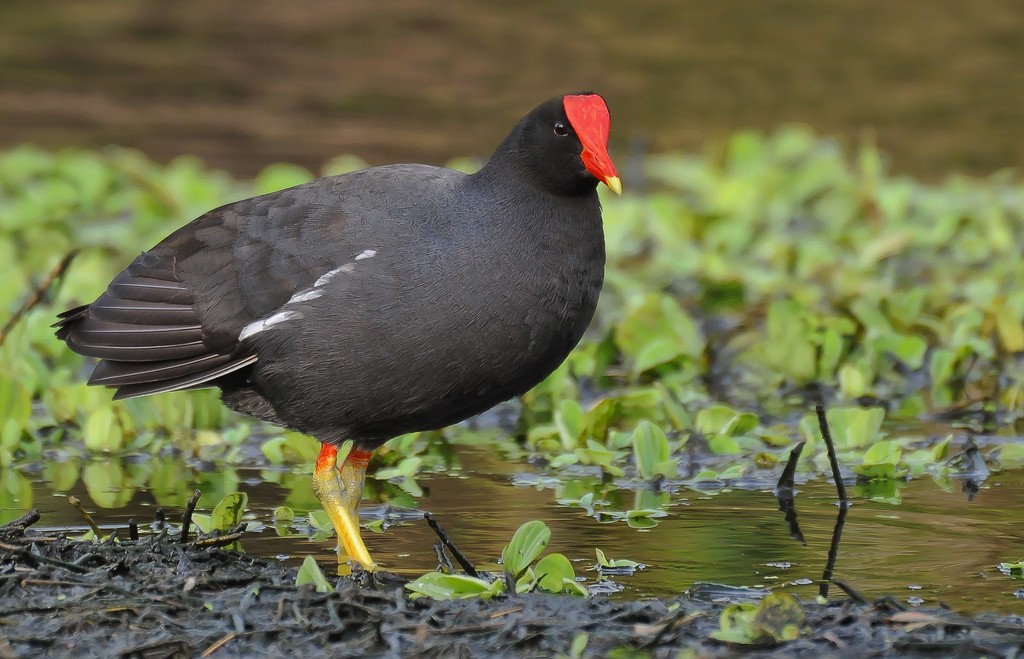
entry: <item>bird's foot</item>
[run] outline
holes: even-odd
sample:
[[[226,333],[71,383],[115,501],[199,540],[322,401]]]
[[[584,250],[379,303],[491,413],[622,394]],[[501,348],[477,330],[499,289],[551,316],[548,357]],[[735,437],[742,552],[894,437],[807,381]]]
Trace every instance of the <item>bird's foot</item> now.
[[[314,470],[314,478],[317,495],[325,511],[331,520],[339,539],[339,568],[343,565],[345,554],[368,571],[373,571],[376,567],[361,537],[358,515],[358,509],[369,452],[353,448],[341,467],[337,466],[337,449],[328,443],[323,445]]]

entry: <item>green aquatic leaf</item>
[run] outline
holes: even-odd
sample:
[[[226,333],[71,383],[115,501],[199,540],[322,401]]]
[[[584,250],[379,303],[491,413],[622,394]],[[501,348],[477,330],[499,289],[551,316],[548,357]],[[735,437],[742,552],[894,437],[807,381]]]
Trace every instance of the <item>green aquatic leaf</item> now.
[[[864,368],[859,365],[846,363],[841,366],[838,373],[840,390],[844,398],[854,400],[867,394],[871,389],[871,378]]]
[[[516,578],[537,559],[550,542],[551,532],[547,525],[540,521],[534,520],[525,523],[517,530],[512,539],[502,552],[502,562],[506,571]]]
[[[995,455],[996,459],[1001,467],[1009,469],[1024,467],[1024,444],[1016,443],[1009,443],[1001,445]]]
[[[645,420],[640,422],[632,434],[632,440],[635,464],[642,479],[651,479],[657,476],[671,477],[676,475],[676,460],[670,460],[670,449],[667,437],[662,429],[653,423]]]
[[[916,370],[922,366],[928,346],[927,342],[922,337],[892,332],[880,335],[872,340],[871,344],[876,351],[893,355],[911,369]]]
[[[611,450],[591,440],[587,440],[586,448],[577,448],[574,453],[579,459],[580,463],[600,466],[602,470],[614,476],[622,476],[623,470],[615,464],[626,452]]]
[[[329,516],[324,510],[315,510],[309,512],[307,516],[307,520],[311,527],[318,531],[333,533],[334,528]]]
[[[633,373],[638,375],[654,367],[685,357],[696,359],[702,355],[704,348],[704,338],[692,316],[680,306],[674,298],[663,294],[648,294],[635,304],[615,329],[615,341],[620,350],[633,360]]]
[[[735,438],[728,435],[715,434],[707,437],[709,451],[714,455],[739,455],[742,451],[740,444]]]
[[[827,328],[820,331],[816,338],[819,348],[817,377],[822,380],[828,380],[832,379],[840,363],[844,347],[844,339],[840,332],[832,328]]]
[[[83,430],[83,441],[87,450],[94,452],[114,452],[119,450],[123,447],[124,439],[123,432],[113,408],[108,405],[95,410],[89,415],[88,420]]]
[[[526,569],[516,581],[515,586],[517,595],[533,591],[537,585],[538,580],[537,575],[531,567]]]
[[[678,431],[691,429],[692,424],[690,415],[684,407],[678,402],[674,393],[664,382],[659,382],[654,385],[659,395],[666,414],[673,428]]]
[[[243,514],[248,503],[248,495],[244,492],[235,492],[224,497],[213,510],[211,529],[225,533],[230,532],[241,523]]]
[[[697,430],[706,435],[720,435],[733,436],[742,435],[752,431],[758,426],[759,422],[757,415],[747,412],[738,412],[725,405],[713,405],[698,412],[695,420]]]
[[[862,448],[878,440],[886,412],[880,407],[865,408],[853,407],[834,407],[827,410],[826,416],[832,437],[838,450],[848,450]],[[801,421],[800,427],[808,443],[813,445],[821,441],[817,418],[814,414],[808,414]]]
[[[894,478],[903,474],[903,470],[897,469],[902,456],[902,448],[897,442],[890,440],[885,440],[874,443],[865,453],[862,464],[853,467],[854,472],[865,478],[874,479],[881,479]]]
[[[212,532],[213,528],[213,524],[212,515],[197,513],[193,513],[191,520],[192,524],[196,527],[201,534],[208,534]]]
[[[764,637],[768,635],[773,641],[780,642],[791,641],[798,638],[805,618],[803,607],[797,599],[790,594],[773,592],[764,597],[759,604],[755,612],[753,622]]]
[[[588,643],[589,635],[585,632],[578,632],[573,638],[568,655],[570,659],[582,659]]]
[[[571,398],[562,401],[555,414],[555,422],[564,450],[571,451],[580,446],[580,442],[583,430],[584,413],[579,403]]]
[[[447,574],[436,572],[430,572],[416,579],[405,586],[411,593],[411,598],[426,597],[437,600],[450,600],[476,598],[486,600],[504,591],[504,581],[500,579],[491,582],[475,577],[465,575]]]
[[[563,592],[564,586],[564,580],[575,581],[575,571],[568,559],[560,553],[553,553],[545,556],[537,562],[534,571],[538,578],[537,582],[540,589],[546,592],[555,594]]]
[[[609,397],[596,401],[584,414],[580,436],[602,443],[606,441],[613,422],[620,411],[621,403],[617,397]]]
[[[722,642],[748,645],[771,644],[790,641],[797,639],[804,621],[804,613],[802,605],[789,593],[769,593],[758,603],[741,603],[728,606],[720,615],[720,629],[710,634],[714,638]]]
[[[997,568],[1006,575],[1012,578],[1024,578],[1024,560],[1020,560],[1013,562],[1002,562],[997,565]]]
[[[323,572],[312,556],[306,556],[296,576],[295,585],[297,588],[308,584],[313,584],[317,592],[323,593],[327,593],[333,590]]]
[[[621,568],[630,569],[634,569],[638,568],[642,565],[638,562],[627,559],[609,559],[601,549],[597,548],[595,550],[599,568],[608,568],[617,569]]]
[[[759,642],[760,635],[755,626],[753,620],[758,606],[751,603],[740,603],[727,606],[720,615],[719,622],[719,630],[712,632],[711,637],[722,642],[742,644],[751,644]]]
[[[890,440],[887,440],[874,443],[864,454],[863,463],[866,465],[891,464],[897,464],[902,454],[902,448],[897,442]]]
[[[29,391],[17,381],[6,375],[0,373],[0,422],[0,446],[12,450],[17,443],[31,416],[31,396]]]
[[[1004,351],[1011,353],[1024,352],[1024,321],[1018,311],[1009,307],[1001,306],[995,313],[998,336]]]

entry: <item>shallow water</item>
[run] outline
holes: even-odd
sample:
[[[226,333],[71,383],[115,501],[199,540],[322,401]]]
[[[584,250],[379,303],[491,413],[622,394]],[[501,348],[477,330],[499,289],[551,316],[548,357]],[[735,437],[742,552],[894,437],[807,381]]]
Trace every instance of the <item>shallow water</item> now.
[[[806,544],[794,540],[771,491],[725,490],[709,494],[686,489],[660,495],[666,513],[651,530],[630,528],[625,521],[601,522],[578,507],[556,503],[568,490],[591,487],[595,482],[559,482],[500,459],[484,448],[457,447],[461,468],[453,475],[425,475],[418,480],[425,493],[418,500],[418,509],[431,511],[466,555],[486,570],[521,523],[540,518],[553,529],[550,550],[564,553],[592,586],[596,547],[612,558],[627,558],[644,563],[647,568],[632,575],[611,578],[626,597],[659,597],[676,595],[701,582],[784,589],[812,599],[818,592],[838,511],[832,484],[820,478],[800,485],[796,500],[798,519]],[[1024,580],[1013,580],[996,570],[999,562],[1020,560],[1024,551],[1024,525],[1020,524],[1019,502],[1024,496],[1024,471],[991,475],[971,502],[956,481],[948,492],[926,477],[899,487],[900,504],[857,498],[846,519],[834,575],[870,599],[890,594],[904,602],[945,603],[964,612],[993,611],[1024,612],[1024,600],[1013,594],[1024,589]],[[7,519],[32,506],[40,508],[46,526],[84,530],[82,520],[66,501],[67,494],[80,497],[102,526],[125,526],[129,518],[150,522],[158,505],[154,491],[91,492],[82,479],[57,495],[42,475],[27,477],[28,491],[8,496],[0,512]],[[239,469],[240,489],[248,494],[252,517],[268,524],[266,529],[243,540],[245,551],[298,563],[307,553],[330,562],[334,540],[312,541],[302,534],[279,538],[271,524],[271,511],[286,501],[300,514],[310,507],[310,491],[300,483],[309,477],[295,474],[301,486],[287,489],[263,479],[269,472]],[[364,532],[369,550],[386,569],[412,577],[435,568],[434,534],[414,511],[382,533]],[[218,473],[185,470],[188,482],[176,482],[176,489],[185,495],[197,486],[209,493],[218,488]],[[654,494],[615,490],[611,507],[634,508],[634,497],[658,497]],[[365,518],[383,515],[387,507],[365,500]],[[167,506],[169,521],[180,520],[180,506]],[[843,595],[834,585],[830,595]],[[123,495],[124,502],[105,497]]]

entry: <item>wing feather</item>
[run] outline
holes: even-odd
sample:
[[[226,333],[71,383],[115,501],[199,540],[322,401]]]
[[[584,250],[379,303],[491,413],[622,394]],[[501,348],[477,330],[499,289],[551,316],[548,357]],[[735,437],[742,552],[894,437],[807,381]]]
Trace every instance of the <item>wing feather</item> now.
[[[321,275],[354,258],[366,245],[350,245],[346,234],[348,221],[337,205],[347,186],[337,176],[214,209],[173,233],[132,262],[93,304],[69,309],[58,316],[56,335],[77,353],[101,359],[89,383],[117,388],[116,399],[219,384],[217,379],[256,363],[260,343],[241,333],[245,327],[258,320],[272,318],[297,292],[312,286]]]

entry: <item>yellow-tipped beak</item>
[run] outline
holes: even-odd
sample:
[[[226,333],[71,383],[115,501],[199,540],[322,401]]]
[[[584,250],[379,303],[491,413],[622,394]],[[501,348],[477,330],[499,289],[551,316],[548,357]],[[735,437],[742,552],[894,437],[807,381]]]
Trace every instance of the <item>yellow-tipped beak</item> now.
[[[620,178],[617,176],[612,176],[605,179],[604,181],[608,188],[612,190],[616,195],[622,195],[622,186]]]

